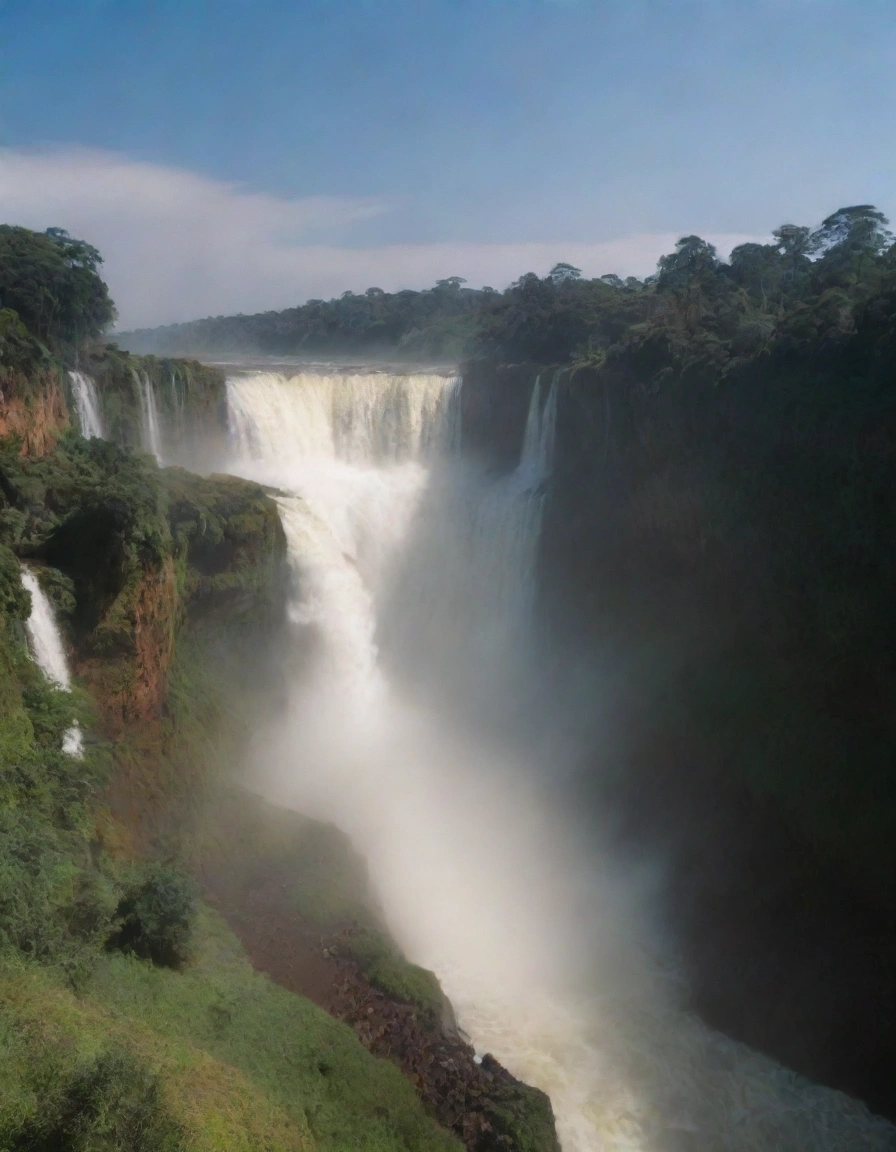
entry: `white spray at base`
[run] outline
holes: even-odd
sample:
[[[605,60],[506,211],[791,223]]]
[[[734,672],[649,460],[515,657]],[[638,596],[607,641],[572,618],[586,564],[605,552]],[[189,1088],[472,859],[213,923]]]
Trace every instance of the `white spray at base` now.
[[[296,584],[290,615],[300,644],[312,629],[321,642],[313,676],[297,676],[287,717],[256,749],[269,795],[346,829],[366,858],[393,931],[413,960],[435,969],[477,1051],[490,1051],[516,1075],[550,1093],[564,1152],[628,1149],[644,1152],[837,1152],[893,1148],[893,1129],[841,1094],[808,1084],[772,1061],[711,1031],[678,1007],[675,985],[650,937],[640,881],[581,851],[548,793],[551,764],[511,757],[486,725],[458,723],[458,700],[476,700],[483,711],[516,689],[515,662],[524,661],[545,485],[550,473],[558,387],[538,385],[531,399],[521,464],[510,476],[491,478],[474,473],[456,457],[459,383],[436,375],[349,374],[336,371],[287,377],[267,372],[230,378],[228,392],[235,470],[292,493],[278,498]]]
[[[57,687],[67,691],[71,689],[71,679],[65,655],[61,633],[49,598],[40,585],[35,573],[25,565],[21,568],[21,582],[31,597],[31,611],[26,623],[26,627],[31,655],[49,681]],[[63,735],[63,751],[78,758],[83,754],[83,738],[79,726],[73,725]]]
[[[71,382],[77,417],[81,434],[84,438],[103,438],[104,435],[99,400],[94,380],[88,375],[74,370],[68,373]]]

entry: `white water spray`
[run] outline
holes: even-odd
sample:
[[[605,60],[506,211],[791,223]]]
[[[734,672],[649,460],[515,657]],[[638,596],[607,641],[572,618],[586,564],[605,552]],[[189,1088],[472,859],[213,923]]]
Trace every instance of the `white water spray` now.
[[[516,690],[515,665],[525,663],[544,490],[551,471],[559,380],[533,391],[520,466],[498,480],[473,473],[450,453],[457,440],[458,382],[438,375],[343,374],[335,371],[286,376],[266,372],[227,381],[234,470],[288,490],[279,502],[297,585],[290,613],[300,643],[311,627],[322,641],[315,676],[296,682],[288,715],[257,751],[272,796],[343,827],[365,854],[392,928],[412,959],[435,969],[479,1052],[489,1050],[515,1074],[549,1092],[565,1152],[629,1149],[643,1152],[876,1151],[891,1147],[892,1129],[840,1094],[808,1085],[762,1056],[720,1036],[677,1009],[674,984],[652,942],[642,910],[643,885],[581,850],[548,795],[553,763],[508,756],[485,722],[458,723],[458,717],[488,712]]]
[[[67,691],[71,689],[71,679],[65,655],[61,633],[49,598],[41,587],[35,573],[24,565],[21,570],[21,582],[31,596],[31,611],[26,624],[30,650],[33,658],[49,681],[58,687]],[[63,735],[63,751],[71,755],[81,757],[83,750],[82,734],[78,725],[73,725]]]
[[[104,435],[99,400],[94,380],[88,375],[75,371],[69,371],[69,375],[81,434],[85,438],[103,438]]]

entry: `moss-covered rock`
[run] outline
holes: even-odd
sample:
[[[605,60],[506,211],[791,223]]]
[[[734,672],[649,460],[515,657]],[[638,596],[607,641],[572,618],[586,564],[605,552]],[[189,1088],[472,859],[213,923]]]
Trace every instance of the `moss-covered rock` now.
[[[82,359],[81,368],[95,380],[106,437],[117,443],[147,450],[146,407],[146,387],[151,387],[165,460],[193,462],[201,456],[212,458],[225,442],[227,426],[225,382],[222,371],[194,361],[131,355],[111,343],[91,348]]]

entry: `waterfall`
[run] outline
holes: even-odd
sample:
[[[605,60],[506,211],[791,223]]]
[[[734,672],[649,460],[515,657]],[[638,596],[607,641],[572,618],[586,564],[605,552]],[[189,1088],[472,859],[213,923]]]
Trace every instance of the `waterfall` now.
[[[769,1148],[823,1152],[889,1148],[893,1131],[843,1095],[806,1084],[770,1060],[719,1035],[677,1008],[677,987],[646,915],[652,877],[623,874],[571,831],[572,817],[552,803],[551,780],[562,767],[559,749],[506,743],[489,718],[517,698],[521,682],[538,686],[544,673],[532,661],[528,643],[542,513],[552,463],[560,377],[534,384],[519,467],[508,477],[485,476],[457,455],[460,381],[436,374],[331,371],[231,375],[227,384],[232,471],[275,486],[295,579],[288,620],[298,646],[315,634],[313,675],[297,672],[281,722],[257,738],[254,782],[272,798],[344,828],[364,854],[391,927],[411,959],[435,970],[479,1053],[490,1051],[516,1075],[550,1093],[564,1151],[753,1152]],[[526,732],[540,726],[534,706]]]
[[[554,374],[545,402],[541,403],[541,374],[537,377],[530,402],[525,429],[519,471],[522,476],[536,485],[545,481],[552,471],[556,421],[557,394],[561,371]]]
[[[81,435],[85,438],[104,438],[100,406],[95,383],[91,377],[83,373],[70,370],[69,374]]]
[[[66,691],[71,690],[71,679],[67,663],[61,634],[51,602],[41,586],[34,572],[26,566],[21,567],[21,582],[31,596],[31,612],[25,624],[32,657],[52,684]],[[83,749],[82,735],[79,726],[73,725],[63,735],[63,752],[80,757]]]
[[[263,460],[280,469],[294,461],[333,459],[356,465],[418,461],[451,447],[456,434],[458,378],[427,374],[404,376],[382,373],[353,374],[305,373],[291,379],[277,373],[258,373],[251,376],[232,378],[228,386],[230,426],[238,458]]]
[[[140,398],[141,412],[141,427],[143,448],[154,456],[158,464],[163,464],[161,435],[155,396],[153,385],[146,372],[139,374],[135,371],[134,376]]]
[[[530,400],[519,467],[519,474],[535,486],[549,477],[552,470],[556,420],[557,391],[561,373],[559,369],[554,375],[545,402],[541,401],[541,373],[537,376]]]

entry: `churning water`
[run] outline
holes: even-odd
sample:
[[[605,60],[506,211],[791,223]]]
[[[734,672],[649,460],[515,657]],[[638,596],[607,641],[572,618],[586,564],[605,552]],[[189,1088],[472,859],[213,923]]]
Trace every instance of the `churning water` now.
[[[57,687],[66,690],[71,689],[71,678],[67,663],[61,634],[51,601],[40,585],[35,573],[24,565],[21,570],[21,582],[31,596],[31,610],[26,626],[31,655],[49,681]],[[63,737],[63,750],[70,755],[81,756],[83,743],[81,729],[75,724],[66,731]]]
[[[344,828],[364,854],[393,930],[413,960],[435,969],[478,1051],[490,1051],[513,1072],[551,1094],[564,1152],[630,1149],[645,1152],[699,1152],[765,1150],[828,1152],[893,1148],[893,1130],[843,1095],[805,1083],[769,1060],[718,1035],[678,1008],[675,982],[651,936],[645,905],[650,880],[623,874],[581,843],[550,798],[551,754],[534,741],[527,754],[508,744],[488,719],[531,690],[528,642],[544,491],[551,470],[558,383],[540,380],[532,395],[520,466],[506,477],[482,476],[458,456],[460,380],[437,374],[352,373],[335,371],[235,374],[227,382],[234,472],[275,485],[294,575],[290,615],[299,645],[313,632],[317,664],[311,674],[297,663],[288,716],[259,742],[257,759],[271,795]]]

